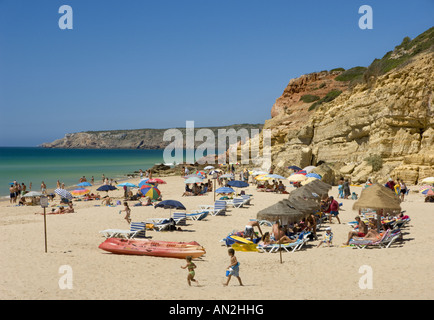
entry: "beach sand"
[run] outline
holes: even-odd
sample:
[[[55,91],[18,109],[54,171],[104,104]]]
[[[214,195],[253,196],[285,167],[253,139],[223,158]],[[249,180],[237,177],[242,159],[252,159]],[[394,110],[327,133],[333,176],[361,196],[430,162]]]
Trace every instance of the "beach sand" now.
[[[187,271],[179,267],[185,265],[185,260],[157,257],[116,255],[101,250],[97,247],[105,238],[98,232],[105,229],[130,229],[122,212],[123,206],[112,207],[94,206],[101,205],[101,201],[88,201],[74,202],[75,213],[59,215],[47,215],[48,253],[44,253],[44,238],[43,215],[34,213],[44,211],[39,207],[16,207],[3,200],[0,204],[0,231],[2,238],[0,289],[0,299],[63,299],[67,300],[96,299],[194,300],[211,299],[263,300],[272,299],[282,300],[297,299],[434,299],[434,232],[434,203],[423,203],[423,196],[412,192],[401,205],[412,220],[404,230],[404,240],[387,249],[374,248],[361,250],[350,247],[341,247],[351,229],[346,223],[354,220],[358,212],[352,210],[353,200],[338,200],[344,204],[340,213],[341,225],[336,220],[330,225],[334,234],[333,247],[316,247],[319,241],[311,241],[300,251],[282,254],[283,264],[279,253],[235,252],[240,264],[240,273],[244,286],[240,286],[234,277],[227,288],[223,286],[226,268],[229,264],[228,248],[219,242],[233,230],[243,230],[249,219],[255,218],[258,211],[275,203],[288,195],[258,192],[251,186],[245,190],[254,195],[251,206],[231,209],[226,216],[208,216],[204,221],[189,221],[182,231],[165,232],[147,231],[147,235],[156,240],[179,241],[197,241],[206,248],[206,255],[194,261],[197,266],[196,277],[201,286],[187,286]],[[181,201],[189,211],[194,210],[201,204],[213,204],[213,195],[182,197],[184,189],[183,179],[179,176],[163,177],[167,183],[159,187],[165,200],[172,199]],[[141,221],[155,217],[169,217],[169,210],[150,207],[136,207],[130,202],[132,221]],[[358,272],[362,266],[372,267],[373,289],[364,289],[359,286],[359,280],[366,275]],[[66,276],[64,267],[70,271],[72,288],[66,288],[62,285]],[[123,190],[110,192],[110,196],[122,198]],[[333,187],[331,195],[337,196],[337,188]],[[352,191],[361,192],[361,187],[352,187]],[[270,227],[262,227],[263,231],[270,231]],[[319,233],[320,238],[324,233],[324,227]],[[134,184],[139,179],[130,179]]]

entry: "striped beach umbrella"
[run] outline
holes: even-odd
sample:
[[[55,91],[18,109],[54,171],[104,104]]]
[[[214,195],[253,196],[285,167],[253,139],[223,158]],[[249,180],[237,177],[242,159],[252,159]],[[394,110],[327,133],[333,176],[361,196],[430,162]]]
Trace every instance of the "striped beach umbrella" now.
[[[316,173],[310,173],[306,174],[307,179],[308,178],[311,178],[322,179],[322,176]]]
[[[76,189],[72,191],[71,190],[71,194],[75,196],[79,196],[87,194],[91,191],[90,190],[83,188],[79,188],[81,189]]]
[[[153,186],[143,186],[140,190],[142,194],[146,197],[150,197],[152,199],[158,199],[161,194],[160,190],[157,187]]]
[[[60,196],[62,198],[64,198],[70,200],[73,198],[72,194],[68,191],[64,189],[58,188],[59,189],[55,189],[54,192]]]
[[[434,192],[434,187],[429,187],[431,188],[427,188],[419,192],[422,194],[427,195],[432,195],[428,193],[430,193]]]
[[[215,193],[232,193],[236,192],[231,188],[227,187],[220,187],[222,188],[218,188],[216,191],[215,189]]]

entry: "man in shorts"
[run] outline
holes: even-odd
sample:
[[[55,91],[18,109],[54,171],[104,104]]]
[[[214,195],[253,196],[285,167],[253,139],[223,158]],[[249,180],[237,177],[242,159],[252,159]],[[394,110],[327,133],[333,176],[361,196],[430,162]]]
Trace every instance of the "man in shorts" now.
[[[329,198],[330,204],[330,214],[329,219],[330,217],[330,224],[332,221],[332,217],[336,217],[338,221],[339,224],[341,224],[341,222],[338,215],[339,215],[339,203],[332,197],[334,196],[330,196]]]
[[[253,237],[259,238],[254,231],[254,227],[256,227],[258,228],[261,235],[262,236],[263,234],[259,224],[258,221],[254,220],[253,221],[249,221],[247,225],[245,227],[243,235],[244,238],[250,238],[252,242],[253,241]]]
[[[365,237],[368,232],[368,228],[366,224],[363,222],[359,216],[356,216],[355,219],[358,222],[357,227],[354,228],[359,230],[355,231],[357,230],[350,231],[348,235],[348,239],[346,243],[343,244],[345,245],[349,245],[350,240],[355,236],[360,238]]]

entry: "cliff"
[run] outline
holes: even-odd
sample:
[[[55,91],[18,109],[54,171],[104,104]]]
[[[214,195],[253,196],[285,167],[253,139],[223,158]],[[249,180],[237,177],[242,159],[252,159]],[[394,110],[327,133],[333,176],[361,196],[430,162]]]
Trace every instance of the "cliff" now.
[[[136,130],[122,130],[100,131],[92,131],[73,133],[68,133],[62,138],[49,143],[43,143],[40,147],[49,148],[91,149],[164,149],[171,141],[163,141],[164,132],[168,129],[138,129]],[[201,129],[209,129],[213,131],[216,139],[215,145],[217,146],[218,130],[223,129],[229,130],[231,129],[238,130],[243,127],[248,130],[255,129],[262,130],[263,124],[238,124],[238,125],[204,128],[195,128],[195,133]],[[186,128],[175,128],[182,132],[183,136],[183,147],[185,147],[186,133]],[[196,142],[199,144],[202,142]]]
[[[295,165],[302,167],[323,164],[318,170],[327,175],[331,184],[339,176],[349,177],[354,182],[364,182],[369,176],[381,182],[391,177],[404,179],[408,183],[415,183],[427,176],[434,176],[434,109],[433,105],[434,73],[434,27],[412,40],[406,37],[402,43],[381,59],[376,59],[368,68],[358,67],[346,71],[339,69],[309,74],[291,80],[281,96],[276,101],[271,110],[271,119],[265,121],[264,129],[272,129],[272,162],[277,173],[289,175],[286,166]]]

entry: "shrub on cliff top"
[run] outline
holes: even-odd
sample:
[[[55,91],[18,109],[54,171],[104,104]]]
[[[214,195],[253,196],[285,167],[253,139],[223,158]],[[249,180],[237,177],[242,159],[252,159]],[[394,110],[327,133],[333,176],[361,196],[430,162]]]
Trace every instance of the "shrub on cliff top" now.
[[[313,110],[323,103],[325,103],[329,102],[333,100],[337,97],[343,92],[339,90],[333,90],[328,93],[327,94],[326,96],[312,104],[309,108],[308,111],[312,111]]]
[[[320,98],[319,96],[307,94],[308,95],[305,95],[301,96],[300,100],[301,100],[305,103],[309,103],[319,100]]]

